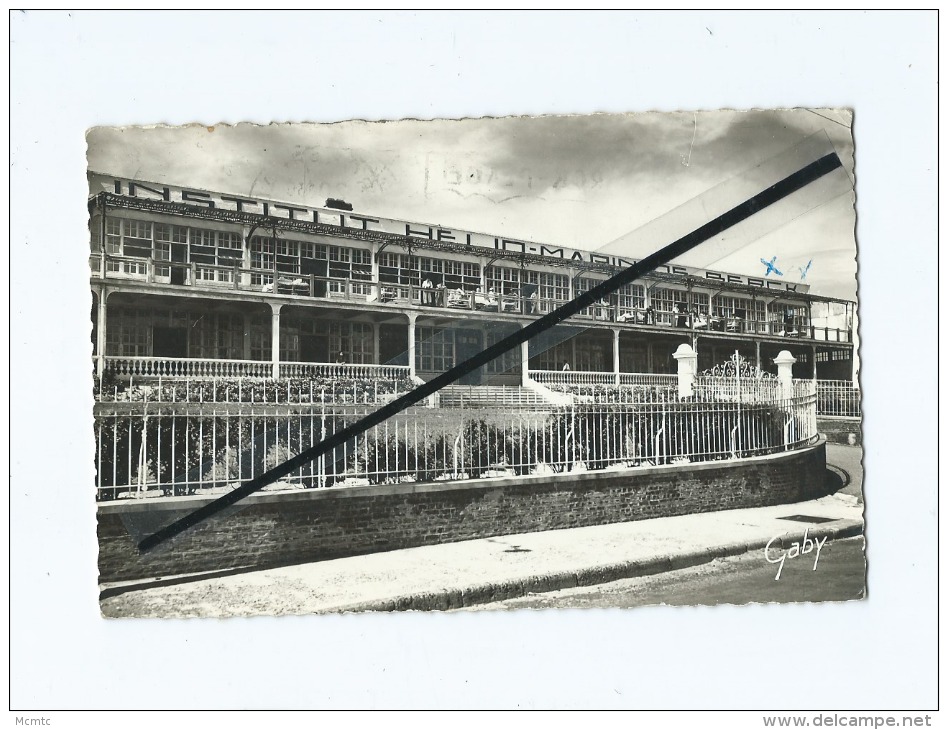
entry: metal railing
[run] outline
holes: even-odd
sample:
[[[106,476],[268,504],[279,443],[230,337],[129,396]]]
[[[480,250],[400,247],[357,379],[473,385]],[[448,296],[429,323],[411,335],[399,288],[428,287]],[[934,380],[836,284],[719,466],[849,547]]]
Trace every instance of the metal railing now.
[[[825,416],[861,417],[861,393],[860,388],[854,385],[852,381],[830,380],[816,380],[817,415]]]
[[[788,394],[771,402],[669,400],[657,402],[534,407],[530,409],[492,408],[410,408],[267,488],[275,490],[549,474],[745,458],[796,448],[816,438],[815,393]],[[371,409],[363,405],[177,402],[150,401],[131,403],[98,402],[95,408],[97,499],[222,493],[284,461],[367,414]]]

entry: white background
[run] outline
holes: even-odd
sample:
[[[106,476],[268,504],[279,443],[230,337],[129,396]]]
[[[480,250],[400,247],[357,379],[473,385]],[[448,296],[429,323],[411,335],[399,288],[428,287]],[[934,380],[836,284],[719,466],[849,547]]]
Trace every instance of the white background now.
[[[11,17],[11,653],[11,706],[21,711],[58,709],[396,707],[833,709],[921,709],[934,707],[936,696],[936,86],[936,15],[929,13],[436,14],[20,13]],[[464,614],[410,614],[173,621],[100,620],[97,605],[89,372],[91,350],[84,130],[93,125],[383,119],[790,106],[854,107],[865,442],[869,600],[846,604]]]

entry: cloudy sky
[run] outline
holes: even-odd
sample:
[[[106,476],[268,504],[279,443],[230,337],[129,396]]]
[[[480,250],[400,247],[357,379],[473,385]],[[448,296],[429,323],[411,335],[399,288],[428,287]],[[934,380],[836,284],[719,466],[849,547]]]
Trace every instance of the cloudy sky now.
[[[346,199],[359,212],[583,249],[640,257],[665,242],[634,234],[655,219],[701,195],[691,212],[719,204],[737,205],[746,171],[821,133],[840,155],[849,176],[853,176],[852,116],[845,110],[800,109],[774,112],[715,112],[391,122],[345,122],[328,125],[290,125],[95,129],[89,133],[89,169],[131,178],[318,206],[329,197]],[[687,263],[762,277],[766,269],[758,259],[775,257],[785,281],[800,282],[800,268],[813,261],[805,279],[814,293],[854,300],[856,295],[855,215],[849,179],[840,174],[842,181],[817,187],[722,245],[698,250]]]

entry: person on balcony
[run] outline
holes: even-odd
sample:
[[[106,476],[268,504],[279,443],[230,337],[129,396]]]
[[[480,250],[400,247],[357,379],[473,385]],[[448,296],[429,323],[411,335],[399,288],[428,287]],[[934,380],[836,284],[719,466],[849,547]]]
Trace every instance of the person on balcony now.
[[[681,328],[688,328],[688,320],[687,309],[685,305],[676,302],[673,308],[675,322],[675,326]]]
[[[344,352],[340,351],[337,355],[336,360],[336,364],[337,364],[341,365],[346,363],[346,358]]]
[[[433,303],[433,292],[430,290],[433,289],[433,282],[427,278],[422,282],[421,303],[424,306],[431,306]]]

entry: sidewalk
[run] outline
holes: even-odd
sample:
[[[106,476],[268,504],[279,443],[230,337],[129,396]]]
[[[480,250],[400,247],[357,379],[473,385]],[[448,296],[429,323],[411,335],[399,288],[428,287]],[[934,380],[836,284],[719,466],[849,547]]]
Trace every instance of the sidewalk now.
[[[762,548],[776,536],[784,546],[802,538],[806,529],[811,537],[847,537],[863,533],[862,505],[852,495],[836,494],[821,499],[786,505],[698,514],[589,527],[504,536],[394,551],[225,576],[159,580],[144,583],[103,585],[102,614],[108,617],[161,617],[283,615],[372,610],[442,610],[512,598],[531,593],[606,582],[683,568]],[[796,515],[831,519],[820,523],[784,519]]]

